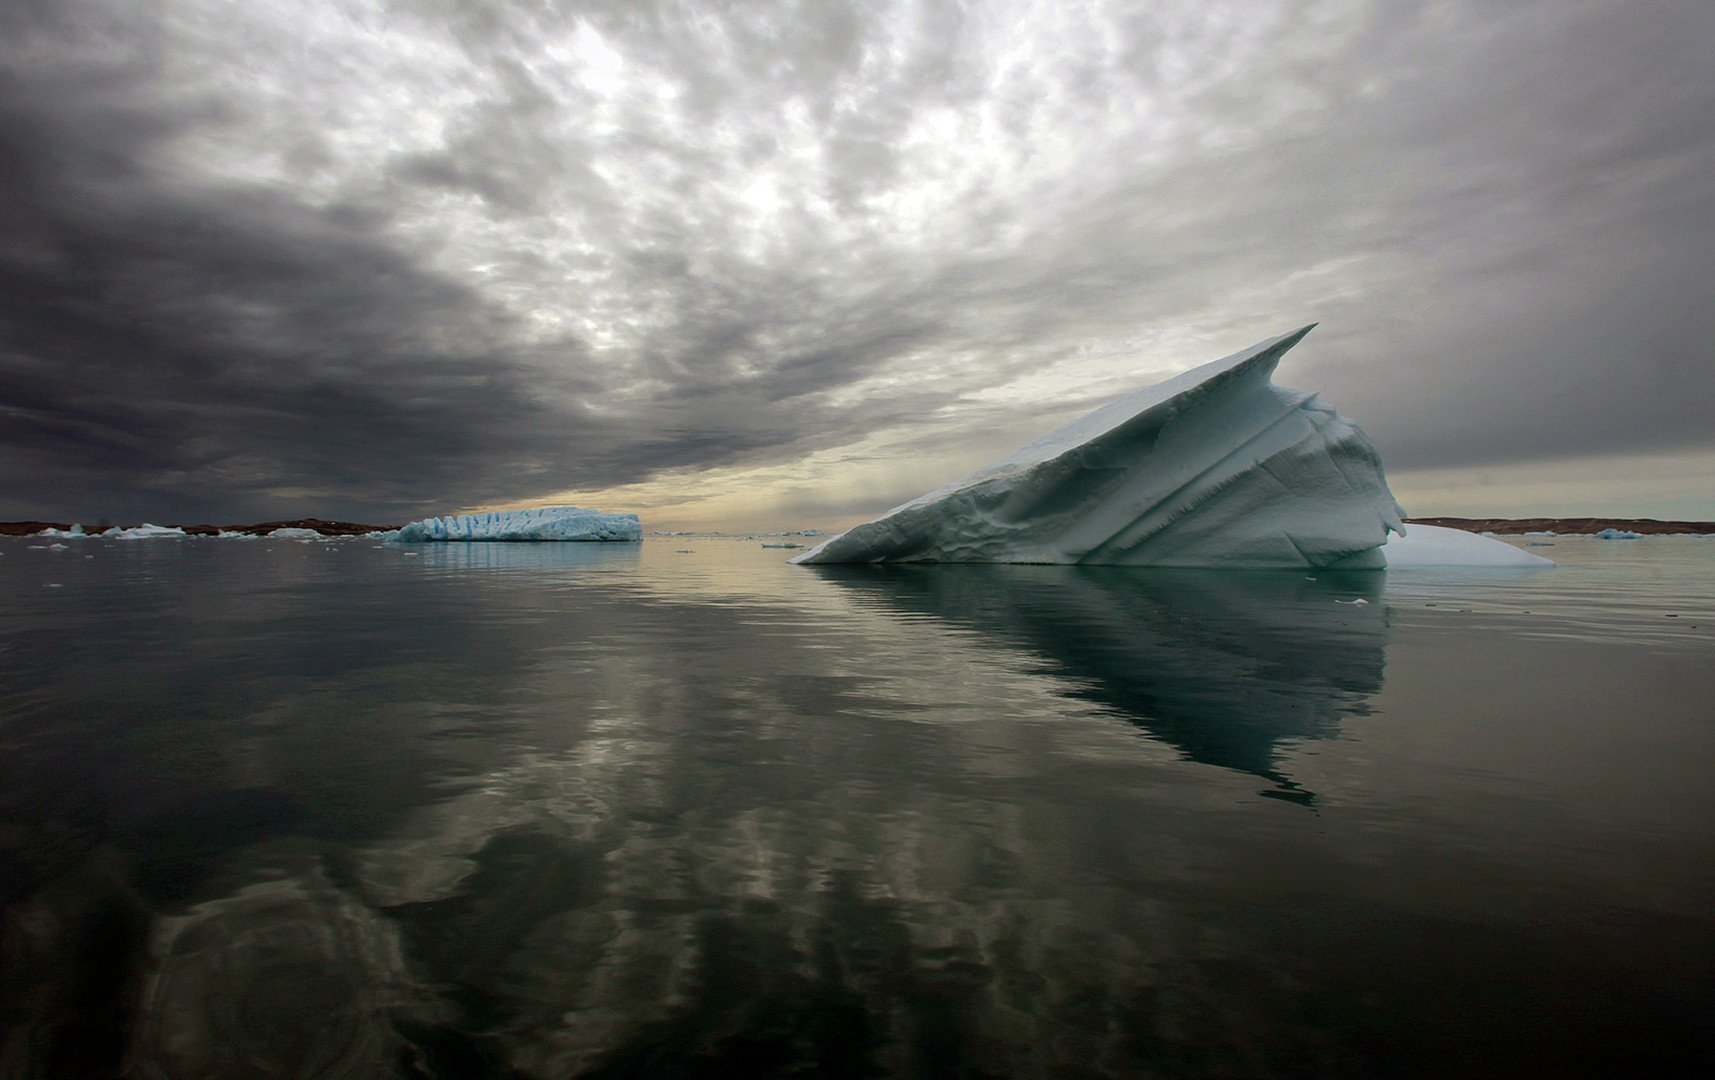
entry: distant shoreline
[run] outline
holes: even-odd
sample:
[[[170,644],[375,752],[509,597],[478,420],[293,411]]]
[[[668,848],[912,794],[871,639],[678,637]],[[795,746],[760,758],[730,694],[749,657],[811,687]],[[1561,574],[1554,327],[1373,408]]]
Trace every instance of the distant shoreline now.
[[[250,535],[265,535],[278,529],[293,528],[311,530],[325,536],[351,536],[396,530],[399,525],[376,525],[312,518],[263,522],[258,524],[217,526],[204,524],[169,526],[164,527],[181,529],[189,536],[214,536],[223,532]],[[71,528],[71,523],[32,521],[0,522],[0,536],[34,536],[47,529],[65,530]],[[109,526],[84,525],[85,529],[92,534],[102,531]],[[143,523],[131,523],[119,527],[132,528]]]
[[[1503,518],[1424,517],[1407,519],[1407,525],[1414,524],[1448,527],[1467,531],[1514,535],[1536,532],[1551,532],[1563,535],[1593,534],[1608,529],[1637,533],[1643,535],[1715,534],[1715,522],[1701,521],[1665,521],[1653,519],[1629,519],[1592,517],[1507,519]]]
[[[1645,535],[1715,534],[1715,522],[1589,517],[1507,519],[1503,518],[1423,517],[1407,519],[1407,524],[1419,524],[1506,535],[1517,535],[1535,532],[1551,532],[1562,535],[1594,534],[1607,528]],[[367,524],[312,518],[263,522],[258,524],[217,526],[202,524],[173,526],[192,536],[214,536],[222,532],[261,536],[278,529],[291,528],[311,530],[325,536],[353,536],[395,530],[401,526]],[[47,529],[69,530],[71,523],[35,521],[0,522],[0,536],[35,536]],[[93,533],[106,527],[84,526]]]

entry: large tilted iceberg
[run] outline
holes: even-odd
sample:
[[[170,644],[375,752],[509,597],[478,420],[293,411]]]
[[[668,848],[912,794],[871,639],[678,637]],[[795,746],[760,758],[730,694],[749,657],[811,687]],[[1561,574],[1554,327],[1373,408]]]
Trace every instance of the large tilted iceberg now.
[[[1362,430],[1308,393],[1276,386],[1270,378],[1282,356],[1312,328],[1306,326],[1134,393],[1063,426],[1004,459],[829,540],[796,560],[801,563],[904,561],[1113,564],[1193,567],[1382,566],[1379,550],[1391,530],[1402,530],[1402,512],[1387,487],[1378,453]]]
[[[641,524],[637,515],[629,513],[611,513],[568,506],[506,511],[429,518],[403,526],[392,540],[401,543],[444,541],[636,541],[641,540]]]
[[[1382,568],[1389,534],[1407,535],[1400,509],[1387,485],[1379,455],[1363,430],[1309,393],[1277,386],[1270,379],[1281,357],[1314,327],[1307,326],[1133,393],[1061,427],[1001,460],[847,531],[792,560],[798,563],[937,562],[1070,563],[1176,567],[1299,567]],[[1501,562],[1523,553],[1497,541],[1465,534],[1481,544],[1492,544]]]

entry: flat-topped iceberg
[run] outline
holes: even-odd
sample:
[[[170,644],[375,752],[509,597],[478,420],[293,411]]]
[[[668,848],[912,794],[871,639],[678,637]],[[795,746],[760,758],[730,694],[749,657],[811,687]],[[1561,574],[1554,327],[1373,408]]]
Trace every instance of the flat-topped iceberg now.
[[[639,541],[642,535],[639,516],[629,513],[611,513],[575,507],[550,507],[430,518],[404,525],[391,540],[400,543],[447,541],[543,541],[610,542]]]
[[[142,525],[127,528],[114,526],[97,535],[108,538],[132,540],[177,537],[183,537],[188,535],[185,529],[174,526],[162,526],[146,523]]]
[[[834,537],[793,560],[798,563],[919,562],[1073,563],[1179,567],[1307,567],[1380,568],[1389,531],[1403,532],[1402,513],[1388,487],[1378,453],[1362,429],[1307,392],[1276,386],[1270,379],[1281,357],[1314,327],[1304,327],[1123,397],[1038,439],[1004,459],[889,511],[881,517]]]

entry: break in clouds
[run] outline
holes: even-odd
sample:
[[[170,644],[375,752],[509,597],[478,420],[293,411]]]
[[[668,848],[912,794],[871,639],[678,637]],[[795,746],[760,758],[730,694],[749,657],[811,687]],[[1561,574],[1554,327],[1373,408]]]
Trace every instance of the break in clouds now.
[[[701,473],[756,468],[809,488],[838,481],[794,462],[899,458],[962,472],[970,444],[1008,449],[1099,399],[1313,320],[1323,324],[1286,366],[1283,382],[1318,389],[1371,430],[1393,471],[1715,447],[1715,324],[1706,255],[1715,245],[1715,8],[1702,0],[1656,3],[1051,3],[283,2],[10,0],[0,13],[0,517],[230,519],[301,512],[376,520],[680,477],[691,495]],[[870,512],[917,491],[854,494]]]

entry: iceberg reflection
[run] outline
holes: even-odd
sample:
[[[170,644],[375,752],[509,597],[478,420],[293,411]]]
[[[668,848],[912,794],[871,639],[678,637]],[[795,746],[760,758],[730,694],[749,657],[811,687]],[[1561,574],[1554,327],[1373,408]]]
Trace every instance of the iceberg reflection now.
[[[816,571],[875,606],[935,617],[1023,649],[1047,662],[1051,673],[1072,681],[1078,696],[1110,708],[1193,761],[1256,774],[1280,785],[1267,795],[1304,801],[1312,798],[1276,769],[1276,753],[1283,742],[1334,737],[1342,716],[1363,714],[1383,683],[1387,634],[1383,575],[1370,573],[1252,573],[1075,566],[960,565],[925,566],[896,565],[818,566]]]
[[[559,570],[618,570],[636,567],[639,557],[639,545],[635,543],[540,543],[480,540],[402,545],[401,556],[421,558],[424,565],[436,570],[458,572],[489,570],[541,572]]]

